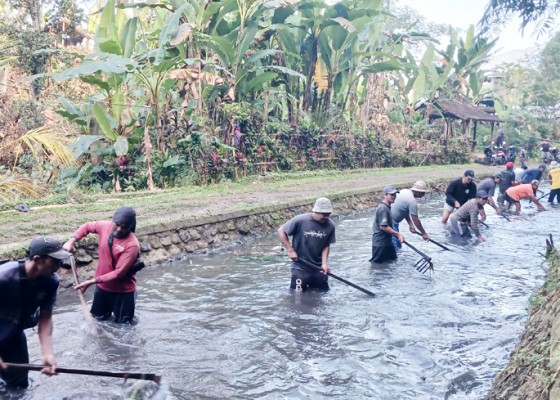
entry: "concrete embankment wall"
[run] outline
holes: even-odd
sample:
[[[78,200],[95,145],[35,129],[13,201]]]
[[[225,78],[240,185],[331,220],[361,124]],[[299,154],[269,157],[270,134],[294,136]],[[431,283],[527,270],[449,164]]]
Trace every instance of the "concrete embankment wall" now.
[[[296,215],[311,211],[314,200],[307,200],[260,207],[247,211],[225,212],[219,215],[181,220],[170,223],[155,225],[143,228],[136,233],[141,244],[143,260],[148,264],[152,264],[181,257],[190,253],[204,253],[210,250],[240,241],[247,238],[261,236],[276,231],[280,225]],[[383,199],[379,190],[373,191],[364,189],[331,197],[335,214],[341,215],[373,208]],[[83,267],[80,274],[83,278],[92,276],[97,263],[98,256],[97,249],[98,244],[96,236],[82,240],[78,244],[75,256],[78,266]],[[64,282],[68,279],[63,272]],[[69,286],[68,282],[62,286]]]
[[[496,378],[487,399],[498,400],[560,400],[560,275],[559,271],[560,263],[560,258],[556,250],[549,251],[548,259],[551,263],[545,282],[541,288],[534,293],[530,300],[530,315],[524,332],[511,356],[508,366]]]

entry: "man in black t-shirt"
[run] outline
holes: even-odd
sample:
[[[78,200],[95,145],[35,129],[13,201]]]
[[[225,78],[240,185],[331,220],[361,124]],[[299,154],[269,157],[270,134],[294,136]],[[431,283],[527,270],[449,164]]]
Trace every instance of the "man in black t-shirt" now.
[[[446,191],[446,197],[441,222],[446,224],[451,214],[454,210],[459,208],[469,200],[469,199],[476,198],[477,187],[473,181],[475,176],[474,171],[469,169],[464,172],[464,177],[451,181]]]
[[[293,261],[291,267],[292,273],[290,289],[297,289],[298,279],[302,291],[311,288],[328,289],[328,274],[330,270],[328,266],[328,257],[331,244],[336,243],[334,222],[329,218],[333,210],[332,204],[329,199],[323,197],[316,200],[312,212],[296,216],[288,221],[277,230],[281,242],[288,251],[288,256]],[[292,244],[288,239],[292,235]],[[308,266],[310,264],[318,269]]]
[[[513,170],[514,166],[514,162],[506,162],[506,170],[502,171],[500,174],[502,177],[499,184],[499,188],[500,192],[497,198],[496,203],[502,210],[504,206],[505,196],[506,190],[510,187],[514,185],[515,181],[515,174]]]

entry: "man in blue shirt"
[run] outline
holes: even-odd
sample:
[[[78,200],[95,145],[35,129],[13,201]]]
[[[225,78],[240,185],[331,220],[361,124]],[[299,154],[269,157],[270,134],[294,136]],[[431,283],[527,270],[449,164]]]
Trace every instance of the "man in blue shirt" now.
[[[49,375],[56,374],[56,361],[53,353],[51,340],[53,328],[52,319],[52,311],[55,303],[59,280],[56,272],[62,264],[62,260],[70,256],[62,247],[61,243],[53,239],[45,237],[37,237],[30,242],[28,260],[13,261],[0,265],[0,376],[9,387],[28,387],[28,371],[21,369],[9,369],[5,363],[16,363],[25,364],[29,363],[29,359],[25,329],[38,325],[38,335],[43,356],[41,361],[45,366],[42,372]]]
[[[531,183],[531,181],[535,180],[535,179],[539,181],[542,179],[542,176],[547,167],[546,163],[542,163],[536,168],[527,169],[523,175],[522,176],[521,180],[523,184]]]
[[[369,261],[373,263],[380,263],[397,259],[397,255],[396,250],[392,243],[392,236],[396,237],[401,244],[405,241],[404,236],[392,228],[393,222],[391,211],[391,204],[393,204],[399,191],[392,186],[386,186],[383,190],[384,195],[383,200],[378,206],[373,224],[372,249],[372,256]]]

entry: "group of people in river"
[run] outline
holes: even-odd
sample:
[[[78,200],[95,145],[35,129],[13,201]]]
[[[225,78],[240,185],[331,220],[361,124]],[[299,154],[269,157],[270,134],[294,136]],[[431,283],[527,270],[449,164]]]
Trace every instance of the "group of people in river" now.
[[[466,170],[463,176],[450,182],[446,189],[444,206],[441,219],[442,224],[449,224],[449,229],[452,236],[471,237],[471,230],[479,242],[484,242],[479,226],[486,218],[485,205],[492,207],[498,215],[505,215],[514,205],[516,215],[520,212],[522,199],[529,199],[541,212],[546,210],[535,195],[547,169],[547,165],[543,162],[534,168],[524,168],[517,174],[513,162],[507,162],[505,170],[486,178],[475,184],[475,174],[473,170]],[[328,289],[328,258],[331,244],[335,242],[335,226],[330,218],[333,208],[331,201],[324,196],[316,200],[311,213],[297,215],[277,229],[277,233],[291,260],[291,289],[304,289],[311,288]],[[383,187],[383,199],[376,208],[373,226],[371,263],[381,263],[397,259],[397,251],[405,241],[404,235],[399,231],[399,224],[406,219],[411,233],[420,235],[428,242],[430,238],[419,217],[417,200],[425,195],[429,190],[425,182],[419,180],[409,189],[398,190],[392,186]],[[552,160],[547,178],[552,182],[548,201],[551,205],[555,199],[560,203],[560,164]],[[497,187],[499,192],[495,200]]]
[[[50,375],[56,374],[56,361],[52,347],[52,315],[60,279],[56,273],[75,250],[75,243],[90,234],[97,234],[99,241],[98,250],[99,258],[94,277],[76,285],[74,288],[83,292],[92,285],[96,285],[90,312],[97,320],[105,320],[111,318],[117,323],[130,324],[134,322],[136,295],[136,273],[139,266],[140,245],[135,235],[136,223],[136,211],[131,207],[124,206],[117,209],[113,215],[112,220],[88,222],[79,227],[65,244],[48,237],[37,237],[29,243],[27,260],[10,261],[0,265],[0,376],[8,387],[24,388],[29,385],[27,369],[10,367],[9,363],[16,364],[29,364],[29,357],[25,329],[36,326],[42,354],[43,373]]]

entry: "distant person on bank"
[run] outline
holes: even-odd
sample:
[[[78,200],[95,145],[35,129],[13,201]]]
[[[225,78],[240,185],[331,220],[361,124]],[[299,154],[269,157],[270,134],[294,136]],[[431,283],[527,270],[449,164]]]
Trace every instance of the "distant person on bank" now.
[[[485,241],[480,232],[479,225],[478,227],[479,214],[488,200],[488,193],[483,190],[481,190],[476,193],[476,198],[469,200],[454,213],[450,217],[451,234],[454,236],[470,236],[468,229],[470,227],[480,243]]]
[[[548,199],[548,203],[552,204],[555,198],[558,203],[560,203],[560,164],[556,161],[552,161],[550,165],[549,178],[551,181],[551,188]]]
[[[546,170],[547,166],[545,163],[541,163],[538,167],[534,168],[527,169],[523,174],[521,180],[522,184],[527,184],[531,182],[532,180],[536,180],[541,181],[543,177],[543,174]]]
[[[404,189],[400,191],[395,201],[391,206],[391,215],[393,219],[393,223],[392,227],[394,231],[399,232],[399,224],[404,218],[408,223],[410,232],[414,234],[418,231],[421,233],[424,240],[428,241],[430,238],[423,226],[418,215],[418,207],[416,199],[421,198],[429,191],[427,185],[422,181],[417,181],[412,187],[411,189]],[[392,245],[399,250],[402,246],[396,236],[392,236]]]
[[[372,256],[369,261],[373,263],[380,263],[397,259],[397,255],[396,250],[392,243],[392,236],[396,237],[401,244],[405,241],[404,236],[393,228],[393,219],[391,213],[391,206],[395,201],[399,191],[392,186],[386,186],[383,190],[383,200],[377,207],[373,224],[372,249]]]
[[[462,178],[451,181],[446,190],[446,197],[441,222],[445,224],[448,221],[449,217],[454,210],[459,208],[469,200],[476,197],[476,184],[473,182],[475,175],[473,170],[466,170]]]
[[[297,279],[301,280],[302,292],[309,288],[329,289],[327,273],[331,270],[328,265],[328,258],[331,244],[335,243],[335,226],[333,221],[329,218],[333,211],[332,203],[329,199],[322,197],[316,200],[311,213],[297,215],[278,228],[277,232],[281,242],[288,251],[288,257],[292,260],[290,289],[296,289]],[[320,271],[312,269],[297,261],[301,259],[321,269]],[[289,236],[293,236],[290,244]]]
[[[496,186],[500,184],[502,179],[501,173],[497,173],[490,177],[483,179],[477,186],[477,193],[482,190],[488,194],[487,204],[491,206],[495,210],[497,214],[500,214],[500,207],[495,203],[493,198],[495,194]],[[480,212],[481,216],[481,220],[485,221],[485,213],[483,208]]]
[[[97,320],[104,320],[114,316],[114,321],[118,323],[132,323],[134,319],[136,295],[136,276],[131,271],[140,253],[140,245],[134,233],[136,228],[136,212],[132,207],[124,206],[116,210],[111,221],[97,221],[85,223],[76,230],[68,242],[64,243],[64,249],[71,252],[75,252],[75,243],[91,233],[98,235],[98,251],[99,255],[98,264],[94,277],[83,282],[76,286],[75,289],[84,291],[91,285],[96,284],[92,306],[90,312]]]
[[[520,201],[525,198],[530,198],[532,202],[536,205],[539,211],[547,211],[540,203],[537,199],[535,195],[539,185],[539,181],[535,179],[531,183],[527,184],[523,184],[509,188],[506,192],[506,210],[510,209],[511,205],[515,205],[516,210],[516,214],[519,214],[521,207]]]
[[[29,245],[27,259],[20,261],[10,261],[0,266],[0,376],[8,387],[25,387],[29,386],[28,371],[24,369],[8,369],[5,363],[29,364],[27,341],[24,330],[36,326],[42,353],[42,364],[46,366],[41,372],[50,375],[56,374],[56,363],[52,347],[52,335],[53,329],[52,314],[56,299],[60,279],[56,273],[60,267],[63,260],[70,256],[63,248],[61,243],[54,239],[46,237],[39,237],[32,240]]]

